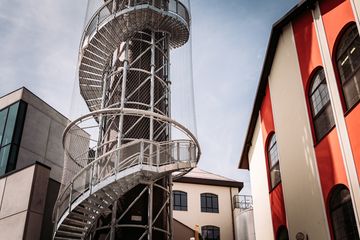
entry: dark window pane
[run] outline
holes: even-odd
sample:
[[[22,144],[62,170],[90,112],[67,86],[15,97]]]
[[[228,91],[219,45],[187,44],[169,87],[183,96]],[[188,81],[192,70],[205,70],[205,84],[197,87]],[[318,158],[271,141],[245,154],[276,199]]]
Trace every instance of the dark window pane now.
[[[15,170],[17,161],[18,149],[20,148],[17,145],[11,144],[10,151],[8,158],[6,169],[6,173],[10,171]]]
[[[273,188],[281,181],[279,163],[278,149],[277,147],[276,136],[277,135],[273,134],[269,142],[268,149],[268,157],[270,172],[270,177],[271,187]]]
[[[360,71],[360,39],[359,34],[357,28],[355,24],[353,24],[345,31],[342,37],[339,42],[337,50],[337,64],[343,91],[344,97],[346,104],[347,110],[351,109],[360,99],[360,81],[359,77]]]
[[[10,151],[10,145],[8,145],[6,146],[2,148],[1,147],[0,154],[0,175],[2,175],[6,173],[6,169],[9,155]]]
[[[273,189],[281,180],[281,176],[280,171],[279,164],[276,165],[272,168],[270,172],[271,178],[271,185]]]
[[[176,210],[187,211],[187,193],[185,192],[178,191],[174,191],[173,194],[173,209]]]
[[[357,227],[355,217],[351,200],[350,194],[347,188],[342,185],[333,191],[330,201],[330,208],[332,224],[335,240],[359,240]]]
[[[283,226],[282,225],[278,231],[278,233],[277,240],[289,240],[289,237],[287,228]]]
[[[348,109],[349,109],[359,100],[360,96],[360,88],[359,84],[360,72],[356,72],[358,73],[351,79],[345,83],[343,85],[343,91],[347,108]]]
[[[175,205],[180,205],[180,200],[179,195],[175,195],[174,202],[175,200]]]
[[[310,102],[312,111],[312,115],[315,133],[316,139],[317,141],[321,140],[324,135],[329,132],[331,128],[335,125],[334,119],[331,107],[329,95],[326,81],[323,69],[319,69],[321,70],[317,71],[312,80],[312,85],[310,95]]]
[[[220,240],[220,228],[219,228],[215,226],[204,226],[201,228],[202,238],[205,240]]]
[[[219,212],[218,205],[218,196],[214,194],[204,193],[202,194],[201,195],[201,211],[204,212],[212,212],[217,213]]]
[[[17,114],[19,103],[16,103],[9,108],[9,111],[7,119],[3,137],[2,146],[6,145],[10,143],[11,143],[14,131],[14,126],[15,128]]]
[[[2,139],[4,131],[5,123],[6,123],[6,119],[8,111],[8,108],[5,108],[7,109],[2,109],[4,110],[0,111],[0,147],[1,145]]]
[[[21,137],[26,114],[27,104],[24,102],[20,101],[19,104],[17,113],[17,117],[15,130],[13,136],[13,143],[19,145]]]

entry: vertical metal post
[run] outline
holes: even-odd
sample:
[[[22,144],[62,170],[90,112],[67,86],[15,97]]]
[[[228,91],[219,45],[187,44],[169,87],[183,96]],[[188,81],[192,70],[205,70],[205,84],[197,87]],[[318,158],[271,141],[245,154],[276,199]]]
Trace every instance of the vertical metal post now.
[[[168,211],[169,223],[168,230],[169,228],[170,237],[169,235],[169,240],[172,240],[173,238],[173,198],[172,187],[173,185],[172,176],[171,174],[167,177],[169,178],[168,182],[169,186],[169,207]]]
[[[148,189],[148,223],[148,240],[152,240],[153,221],[153,183],[150,183]]]
[[[156,145],[157,147],[156,161],[157,167],[159,167],[160,163],[160,149],[161,145],[159,144]]]
[[[71,209],[72,199],[73,183],[73,182],[70,183],[70,187],[69,192],[70,190],[69,195],[69,203],[68,207],[69,213],[71,213]]]
[[[113,203],[112,212],[111,226],[110,233],[110,240],[115,240],[116,234],[116,221],[117,205],[117,201],[116,199]]]
[[[91,167],[90,169],[89,184],[89,191],[91,195],[92,193],[92,184],[93,180],[94,168],[94,164],[92,163],[90,167]]]
[[[140,143],[140,164],[142,165],[144,161],[144,143],[142,140]]]
[[[96,161],[99,156],[99,146],[101,146],[102,140],[103,129],[104,125],[103,114],[100,114],[99,119],[99,123],[98,140],[96,149],[95,154],[95,159]],[[105,108],[105,104],[107,89],[107,79],[108,75],[107,71],[104,75],[103,79],[102,94],[101,105],[101,109],[103,109]],[[100,169],[99,170],[98,162],[97,162],[94,167],[94,177],[98,177]]]
[[[121,91],[120,108],[123,109],[124,109],[125,102],[126,100],[125,96],[126,92],[127,72],[128,72],[129,56],[129,51],[128,53],[129,48],[129,44],[128,39],[125,43],[125,57],[123,67],[123,74],[121,87]],[[119,126],[117,140],[117,149],[119,149],[121,145],[122,141],[123,127],[124,118],[124,114],[125,113],[121,112],[119,118]],[[116,164],[119,164],[120,160],[121,152],[119,151],[118,150],[117,155]],[[121,53],[121,48],[120,51]]]
[[[151,31],[151,69],[150,88],[150,111],[153,112],[154,112],[154,101],[155,75],[155,32],[153,31]],[[150,118],[150,125],[149,130],[150,128],[149,139],[151,141],[153,141],[154,127],[154,119],[152,115]],[[152,157],[153,151],[153,147],[151,143],[149,150],[150,160],[150,165],[152,165],[153,161],[153,155]]]

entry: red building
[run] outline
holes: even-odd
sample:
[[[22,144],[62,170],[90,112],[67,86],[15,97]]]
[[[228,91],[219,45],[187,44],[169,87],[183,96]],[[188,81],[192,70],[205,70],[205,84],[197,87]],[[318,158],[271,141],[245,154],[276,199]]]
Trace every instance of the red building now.
[[[239,168],[250,170],[253,197],[255,230],[257,239],[312,239],[316,240],[331,239],[359,239],[360,199],[359,179],[360,175],[360,40],[359,32],[360,26],[360,0],[326,0],[320,1],[308,0],[300,3],[273,25],[271,36],[240,161]]]

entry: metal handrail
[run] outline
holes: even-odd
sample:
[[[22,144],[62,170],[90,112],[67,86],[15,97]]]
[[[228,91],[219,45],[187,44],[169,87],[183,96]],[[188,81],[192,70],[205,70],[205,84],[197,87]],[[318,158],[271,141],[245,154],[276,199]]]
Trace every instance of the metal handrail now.
[[[233,198],[234,209],[238,208],[239,209],[243,210],[250,209],[253,207],[253,200],[251,195],[235,195]]]
[[[99,157],[92,162],[86,166],[79,172],[78,172],[60,194],[58,198],[55,206],[56,210],[55,223],[60,219],[58,219],[59,213],[63,216],[64,212],[60,213],[60,207],[67,203],[69,210],[72,203],[82,194],[95,185],[99,182],[111,176],[117,172],[120,172],[137,165],[148,165],[152,166],[159,167],[159,163],[158,160],[154,162],[145,160],[151,159],[152,157],[145,157],[144,152],[144,147],[140,147],[145,144],[153,145],[157,149],[166,146],[176,146],[178,151],[180,151],[180,147],[185,145],[190,150],[195,146],[196,146],[194,142],[190,140],[175,140],[164,142],[155,142],[144,139],[140,139],[123,145],[121,147],[108,152]],[[123,161],[127,159],[116,159],[120,162],[114,165],[110,170],[107,175],[103,176],[100,173],[98,177],[94,172],[95,165],[99,164],[101,160],[118,152],[128,147],[134,146],[139,144],[140,151],[128,158],[135,160],[129,164],[125,161]],[[78,192],[78,196],[74,198],[72,195],[74,188],[74,183],[80,180],[85,180],[82,187],[82,191]],[[174,160],[176,158],[171,157],[171,160],[163,163],[163,164],[167,164],[177,162],[184,162],[181,158]],[[86,188],[87,183],[86,179],[81,179],[85,176],[90,173],[90,180]],[[157,154],[161,154],[161,151],[155,151],[151,154],[157,159]],[[191,158],[191,153],[187,162],[195,162],[196,160]],[[110,165],[106,164],[101,168],[104,169]],[[63,201],[62,199],[68,199]],[[170,156],[172,156],[171,152]]]

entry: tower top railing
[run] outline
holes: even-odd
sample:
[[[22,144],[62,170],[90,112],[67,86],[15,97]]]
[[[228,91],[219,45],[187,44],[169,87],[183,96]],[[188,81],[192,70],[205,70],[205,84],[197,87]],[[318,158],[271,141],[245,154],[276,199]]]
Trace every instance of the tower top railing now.
[[[190,23],[190,16],[188,11],[184,4],[177,0],[123,0],[119,1],[115,0],[108,0],[95,12],[88,22],[84,30],[84,31],[81,43],[82,43],[84,39],[98,28],[104,21],[106,19],[110,16],[118,12],[122,11],[126,12],[126,8],[127,9],[143,5],[150,7],[152,7],[175,14],[180,17],[189,25]]]

